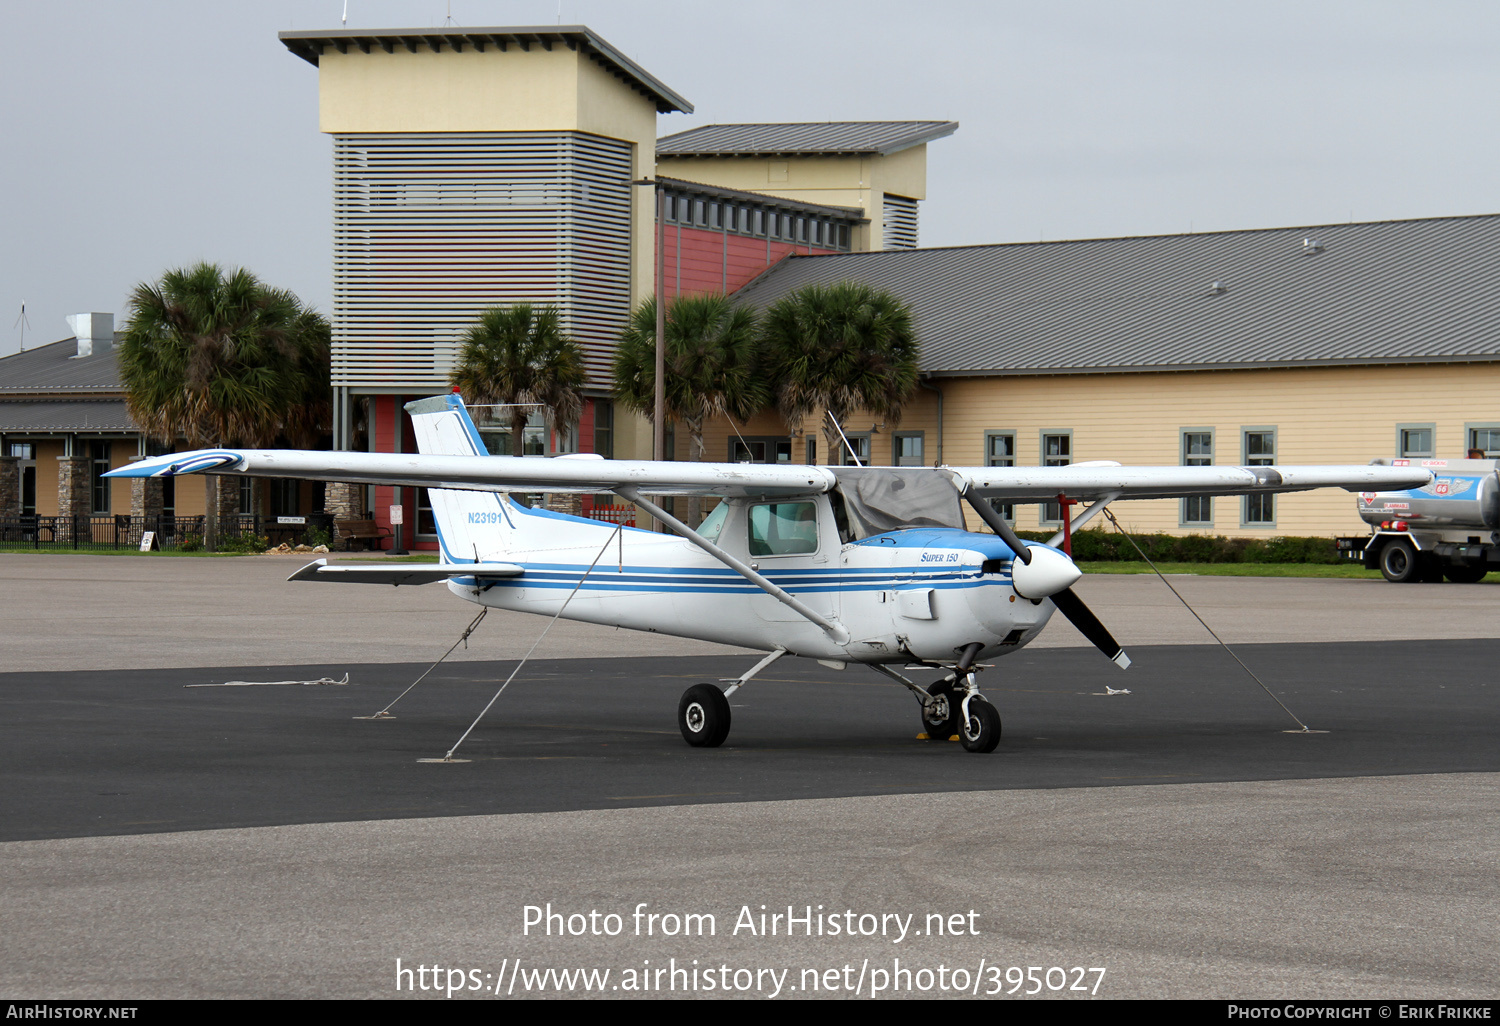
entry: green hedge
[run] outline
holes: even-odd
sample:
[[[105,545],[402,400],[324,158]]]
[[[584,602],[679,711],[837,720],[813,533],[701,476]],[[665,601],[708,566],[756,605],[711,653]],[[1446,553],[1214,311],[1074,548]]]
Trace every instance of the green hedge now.
[[[1346,562],[1336,551],[1334,539],[1316,537],[1233,538],[1203,535],[1178,536],[1158,533],[1133,535],[1135,541],[1153,561],[1213,563],[1297,563],[1336,564]],[[1072,555],[1075,560],[1082,562],[1140,561],[1140,555],[1125,536],[1113,530],[1099,530],[1090,528],[1076,533],[1072,540]],[[1020,536],[1029,540],[1046,541],[1052,537],[1052,533],[1020,531]]]

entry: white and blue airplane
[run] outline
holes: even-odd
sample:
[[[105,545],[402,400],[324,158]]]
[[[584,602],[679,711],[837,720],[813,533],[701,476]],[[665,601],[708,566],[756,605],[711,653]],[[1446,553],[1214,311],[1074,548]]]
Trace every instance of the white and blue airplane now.
[[[843,467],[608,460],[590,455],[537,458],[490,456],[458,394],[409,402],[419,454],[211,449],[147,458],[110,473],[109,477],[155,477],[193,473],[302,478],[428,488],[442,554],[437,565],[337,566],[318,559],[289,579],[412,585],[444,580],[455,595],[481,605],[741,646],[767,654],[726,688],[698,683],[681,695],[679,730],[690,746],[722,745],[731,728],[728,696],[784,655],[806,657],[835,668],[864,664],[906,686],[919,701],[924,734],[933,739],[957,736],[968,751],[992,752],[1001,737],[1001,716],[977,690],[982,661],[1015,652],[1036,637],[1058,610],[1121,669],[1131,660],[1071,587],[1083,574],[1057,545],[1022,542],[991,504],[1072,500],[1087,504],[1070,525],[1076,531],[1114,500],[1297,491],[1323,487],[1370,492],[1420,487],[1432,477],[1422,468],[1381,466],[1129,467],[1107,461],[1059,467]],[[614,493],[646,510],[671,532],[640,530],[520,505],[510,493]],[[700,495],[723,499],[695,531],[652,501],[663,495]],[[995,533],[966,530],[965,502]],[[905,675],[923,670],[940,676],[924,685]]]

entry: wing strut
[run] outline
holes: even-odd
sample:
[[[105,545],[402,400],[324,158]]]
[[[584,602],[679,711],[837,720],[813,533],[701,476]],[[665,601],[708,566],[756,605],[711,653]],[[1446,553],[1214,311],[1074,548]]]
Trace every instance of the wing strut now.
[[[1106,507],[1110,503],[1120,497],[1121,493],[1117,491],[1113,491],[1096,500],[1072,520],[1066,531],[1059,531],[1044,544],[1055,547],[1064,539],[1065,534],[1070,535],[1078,531]]]
[[[823,630],[836,645],[847,645],[851,640],[851,635],[843,626],[821,615],[770,581],[746,564],[706,539],[658,506],[641,496],[636,485],[617,486],[613,491],[644,509],[679,535],[697,546]]]

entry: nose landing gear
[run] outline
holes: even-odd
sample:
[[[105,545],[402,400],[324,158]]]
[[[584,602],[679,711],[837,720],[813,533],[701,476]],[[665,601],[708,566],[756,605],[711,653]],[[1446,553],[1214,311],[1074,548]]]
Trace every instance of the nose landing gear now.
[[[967,751],[986,754],[997,748],[1002,732],[1002,723],[998,712],[978,691],[974,661],[983,646],[975,643],[964,648],[958,661],[945,677],[926,689],[886,666],[874,664],[873,668],[911,690],[921,706],[922,734],[918,737],[930,740],[948,740],[957,737]]]

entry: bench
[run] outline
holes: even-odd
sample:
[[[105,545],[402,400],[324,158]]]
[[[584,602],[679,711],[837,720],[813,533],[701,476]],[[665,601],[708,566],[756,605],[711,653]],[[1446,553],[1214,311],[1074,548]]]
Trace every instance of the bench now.
[[[346,551],[354,549],[354,542],[363,542],[366,549],[379,550],[384,539],[393,537],[392,530],[380,526],[375,520],[341,520],[334,523],[338,539],[344,542]]]

